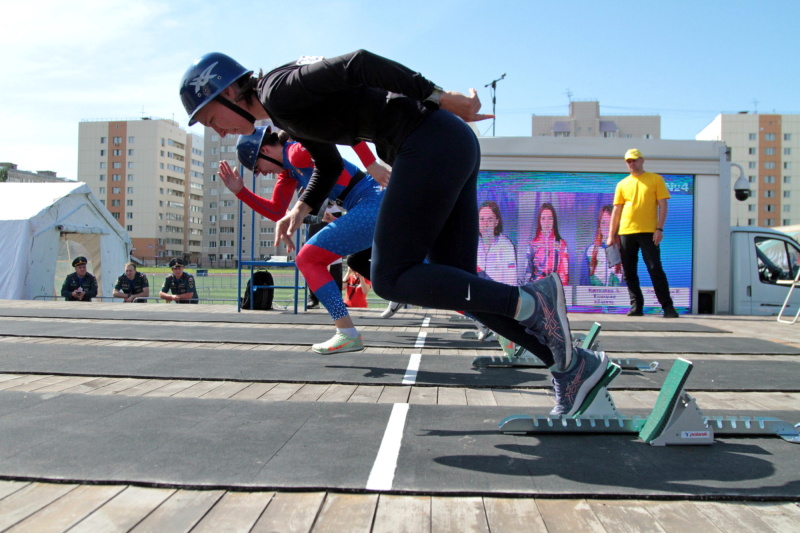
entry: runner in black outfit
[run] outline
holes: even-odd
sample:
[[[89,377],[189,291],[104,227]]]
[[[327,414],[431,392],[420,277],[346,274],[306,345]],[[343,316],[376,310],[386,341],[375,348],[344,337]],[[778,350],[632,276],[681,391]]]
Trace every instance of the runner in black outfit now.
[[[563,288],[557,275],[519,288],[479,278],[476,274],[478,231],[477,204],[477,177],[480,159],[478,140],[464,121],[482,120],[491,116],[478,114],[481,105],[473,88],[469,95],[445,91],[403,65],[362,50],[335,58],[305,57],[256,77],[230,57],[215,52],[199,58],[184,74],[180,94],[192,124],[199,122],[214,129],[219,135],[253,133],[255,120],[269,119],[305,146],[317,166],[306,190],[276,228],[276,239],[292,247],[292,237],[306,215],[317,210],[341,173],[342,159],[335,144],[352,145],[364,140],[375,142],[380,158],[393,167],[379,215],[373,245],[373,281],[375,292],[385,299],[414,305],[468,312],[493,330],[528,349],[551,367],[557,403],[551,414],[569,416],[575,413],[588,393],[611,371],[606,355],[572,347]]]

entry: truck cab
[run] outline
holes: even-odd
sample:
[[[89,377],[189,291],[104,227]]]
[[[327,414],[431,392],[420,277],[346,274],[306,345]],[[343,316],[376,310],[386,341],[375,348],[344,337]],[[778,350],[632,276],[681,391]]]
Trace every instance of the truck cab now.
[[[800,268],[800,245],[786,234],[767,228],[735,226],[731,228],[732,282],[733,315],[777,315]],[[785,313],[794,315],[800,305],[800,291],[794,291]]]

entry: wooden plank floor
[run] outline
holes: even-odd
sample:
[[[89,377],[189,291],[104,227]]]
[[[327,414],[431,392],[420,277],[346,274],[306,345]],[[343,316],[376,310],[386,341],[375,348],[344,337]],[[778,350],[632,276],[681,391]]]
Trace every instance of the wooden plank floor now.
[[[144,532],[267,532],[499,532],[503,531],[556,532],[722,531],[727,532],[761,531],[794,532],[800,530],[800,500],[786,502],[697,501],[519,498],[488,496],[464,497],[316,492],[189,490],[177,487],[63,484],[0,479],[0,532]],[[507,406],[515,410],[528,407],[549,408],[553,401],[548,391],[525,389],[478,389],[441,387],[242,382],[119,378],[114,377],[0,374],[0,390],[56,394],[60,393],[240,400],[360,403],[400,403],[442,405]],[[797,411],[800,420],[800,393],[773,392],[767,393],[695,392],[699,405],[707,410],[724,409]],[[749,316],[726,320],[713,318],[702,323],[723,328],[730,327],[740,333],[800,347],[800,328],[782,327]],[[152,347],[170,346],[194,349],[269,350],[269,346],[179,343],[164,341],[126,341],[80,340],[80,344]],[[620,410],[654,404],[656,391],[614,391],[614,399]],[[64,345],[77,343],[74,339],[42,339],[0,336],[0,342]],[[428,354],[470,356],[460,350],[423,350]],[[413,348],[403,353],[418,353]]]
[[[763,503],[584,499],[570,500],[529,498],[413,496],[311,492],[267,492],[195,491],[182,489],[111,485],[50,484],[34,482],[0,481],[0,531],[7,532],[208,532],[331,532],[399,533],[404,532],[489,532],[515,531],[538,532],[712,532],[796,532],[800,523],[800,505],[795,502],[767,502]]]

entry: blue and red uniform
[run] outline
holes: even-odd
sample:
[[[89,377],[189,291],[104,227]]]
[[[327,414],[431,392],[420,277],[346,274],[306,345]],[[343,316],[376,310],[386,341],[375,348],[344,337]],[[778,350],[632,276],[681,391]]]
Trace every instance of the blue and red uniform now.
[[[348,312],[341,295],[341,291],[328,270],[328,266],[341,257],[361,251],[371,247],[383,190],[373,178],[348,161],[343,161],[344,169],[328,195],[328,199],[339,202],[346,214],[332,222],[312,237],[300,250],[297,256],[297,264],[311,289],[335,321],[346,316]],[[270,200],[259,196],[244,187],[236,196],[257,212],[275,222],[283,217],[289,206],[295,190],[306,188],[314,171],[314,162],[311,156],[299,142],[290,141],[283,146],[283,165],[285,169],[279,176]],[[353,147],[366,167],[376,159],[364,143]]]

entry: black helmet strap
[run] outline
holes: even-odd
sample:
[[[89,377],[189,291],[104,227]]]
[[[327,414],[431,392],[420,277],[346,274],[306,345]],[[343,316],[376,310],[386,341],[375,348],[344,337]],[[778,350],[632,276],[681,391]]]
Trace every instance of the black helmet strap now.
[[[232,111],[236,113],[248,121],[252,124],[254,124],[256,120],[254,116],[248,112],[227,99],[217,95],[213,100],[220,103]]]
[[[260,152],[259,152],[257,157],[263,159],[264,159],[276,165],[281,168],[285,168],[282,162],[280,162],[277,160],[269,156],[265,155]]]

